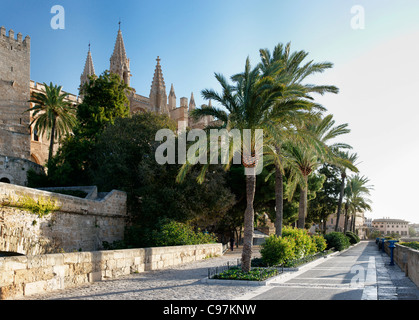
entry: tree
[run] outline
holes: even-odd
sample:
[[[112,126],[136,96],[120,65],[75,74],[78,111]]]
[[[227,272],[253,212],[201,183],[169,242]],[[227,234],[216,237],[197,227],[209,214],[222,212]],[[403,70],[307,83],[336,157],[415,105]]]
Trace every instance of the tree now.
[[[64,136],[71,132],[72,128],[76,125],[75,108],[67,100],[68,94],[62,91],[62,86],[53,85],[51,82],[49,86],[45,83],[44,84],[45,92],[32,92],[29,102],[34,103],[33,107],[27,110],[27,112],[32,112],[33,121],[30,124],[30,126],[34,125],[34,131],[38,131],[38,135],[46,135],[50,142],[49,148],[48,163],[51,161],[53,154],[53,147],[56,139],[60,140]]]
[[[207,100],[211,99],[222,105],[228,112],[215,107],[204,107],[193,111],[192,116],[196,118],[209,115],[213,116],[222,122],[221,126],[230,132],[237,129],[241,134],[246,130],[251,130],[252,134],[257,129],[262,129],[266,128],[267,118],[268,114],[277,98],[281,96],[283,92],[283,85],[276,83],[272,77],[265,76],[261,75],[259,67],[251,69],[249,58],[246,61],[244,72],[230,77],[234,85],[230,85],[226,79],[220,74],[214,74],[223,90],[221,95],[210,88],[202,91],[202,96]],[[229,149],[230,150],[228,164],[224,167],[228,170],[233,160],[233,156],[238,153],[242,158],[242,165],[249,169],[250,172],[246,175],[246,208],[244,216],[244,232],[242,262],[242,270],[245,272],[250,272],[253,241],[254,223],[254,201],[256,182],[255,168],[260,164],[260,159],[258,159],[259,150],[257,148],[256,138],[252,137],[252,142],[247,147],[242,139],[239,145],[230,140]],[[179,172],[178,181],[182,181],[191,167],[191,163],[186,163]],[[200,176],[197,182],[202,182],[209,165],[204,165]],[[254,162],[249,161],[249,155],[254,156]]]
[[[337,166],[326,163],[325,162],[317,172],[325,176],[325,180],[323,184],[321,189],[316,193],[316,197],[308,203],[308,219],[314,222],[319,223],[323,222],[322,230],[325,234],[326,230],[326,222],[329,216],[335,213],[337,209],[340,189],[341,183],[339,179],[340,174],[340,170]]]
[[[339,166],[341,178],[341,182],[337,212],[337,216],[336,220],[335,231],[338,231],[339,222],[342,210],[341,211],[345,190],[345,184],[347,165],[346,166],[344,162]],[[336,150],[336,156],[344,160],[347,160],[350,164],[355,165],[356,160],[358,159],[358,155],[356,153],[350,154],[348,151],[344,152],[340,150]],[[359,171],[355,168],[354,172],[358,172]]]
[[[106,71],[98,77],[93,77],[80,89],[83,96],[83,102],[77,108],[77,125],[73,129],[73,134],[65,139],[62,143],[57,153],[52,160],[48,171],[48,177],[52,184],[62,186],[69,186],[77,184],[92,184],[91,169],[92,162],[91,157],[94,153],[95,146],[98,138],[108,125],[112,125],[116,119],[130,116],[129,101],[127,97],[128,89],[127,85],[120,79],[118,75],[110,74]]]
[[[316,93],[323,95],[328,92],[336,93],[340,90],[334,86],[319,86],[304,84],[301,83],[308,77],[314,74],[323,72],[327,69],[332,68],[332,64],[328,62],[318,63],[308,62],[303,65],[302,64],[308,55],[306,51],[299,51],[291,53],[291,42],[286,45],[279,44],[275,47],[272,56],[268,49],[260,49],[261,62],[260,67],[264,74],[272,76],[280,83],[285,86],[283,97],[276,102],[274,113],[279,113],[279,117],[274,117],[278,122],[275,126],[274,132],[271,132],[272,141],[273,145],[271,154],[274,158],[275,170],[276,213],[275,222],[277,236],[282,236],[283,204],[283,155],[281,151],[282,146],[285,141],[296,135],[294,130],[290,135],[290,126],[296,125],[299,121],[307,115],[304,111],[311,111],[315,108],[320,110],[324,110],[322,107],[312,102],[314,100],[309,94]]]
[[[306,138],[296,142],[291,142],[286,145],[287,158],[287,162],[291,169],[291,178],[294,182],[294,188],[289,189],[292,193],[298,183],[300,187],[300,198],[299,211],[298,228],[305,228],[305,219],[307,215],[307,201],[308,177],[321,163],[326,162],[333,163],[341,160],[336,158],[331,150],[338,148],[350,147],[342,143],[327,144],[332,140],[341,135],[349,133],[348,124],[339,125],[334,127],[335,122],[332,115],[328,115],[324,117],[315,117],[305,123],[302,129],[307,133]],[[348,163],[346,164],[350,167],[353,167]]]
[[[130,89],[118,75],[106,71],[98,77],[91,77],[89,81],[85,83],[80,92],[83,96],[83,102],[77,107],[77,117],[79,124],[77,134],[94,141],[108,125],[112,125],[117,118],[130,117],[130,104],[127,95]]]
[[[345,221],[344,234],[347,230],[347,225],[349,216],[352,216],[352,221],[353,227],[349,229],[355,230],[355,222],[356,214],[360,212],[371,211],[371,201],[369,198],[371,189],[372,191],[374,187],[368,184],[370,181],[367,177],[356,174],[348,179],[347,187],[345,189]]]
[[[201,228],[214,233],[219,222],[235,203],[235,199],[226,183],[225,172],[221,166],[213,165],[206,176],[205,180],[202,184],[196,185],[196,179],[200,172],[198,167],[194,168],[181,185],[176,182],[176,177],[179,171],[180,165],[174,164],[167,164],[161,165],[155,161],[155,153],[161,142],[155,140],[156,132],[162,129],[176,130],[176,123],[166,115],[159,114],[152,112],[137,113],[129,118],[116,118],[113,125],[109,125],[98,138],[94,151],[91,157],[92,165],[92,181],[102,191],[109,191],[115,189],[127,192],[131,224],[126,240],[130,246],[139,247],[152,246],[156,244],[153,231],[159,228],[166,219],[177,222],[186,223],[196,228]]]

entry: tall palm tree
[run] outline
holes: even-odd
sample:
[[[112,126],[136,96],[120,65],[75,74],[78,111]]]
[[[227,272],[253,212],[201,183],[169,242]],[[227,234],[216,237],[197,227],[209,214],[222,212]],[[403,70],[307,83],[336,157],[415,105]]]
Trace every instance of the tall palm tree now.
[[[246,61],[244,72],[231,77],[232,85],[220,74],[214,74],[222,88],[222,93],[220,94],[211,89],[206,89],[202,91],[202,95],[206,101],[210,99],[217,102],[227,110],[225,111],[213,106],[207,106],[199,109],[195,109],[191,114],[195,119],[209,115],[214,117],[221,121],[221,126],[229,132],[233,130],[239,130],[242,134],[244,130],[249,129],[253,131],[257,129],[265,129],[268,122],[269,111],[272,109],[274,103],[283,93],[283,85],[279,84],[271,77],[261,75],[259,67],[251,68],[249,57]],[[244,216],[244,232],[242,262],[242,270],[246,272],[250,271],[253,241],[254,223],[254,210],[253,206],[256,183],[256,175],[251,173],[246,175],[246,192],[247,204]],[[232,162],[234,155],[240,154],[242,158],[242,163],[245,168],[253,169],[260,164],[257,157],[260,150],[256,150],[255,140],[252,137],[252,143],[249,151],[242,139],[240,144],[229,141],[229,158],[224,168],[228,170]],[[182,181],[186,173],[190,170],[191,164],[185,163],[180,170],[177,180]],[[209,163],[202,167],[201,173],[198,178],[198,182],[202,182]],[[250,154],[256,156],[256,161],[251,163],[246,156]]]
[[[337,216],[336,220],[335,231],[338,231],[340,219],[340,217],[342,213],[342,206],[345,190],[345,180],[347,176],[346,171],[348,169],[344,162],[342,165],[338,165],[341,175],[341,185],[338,203]],[[355,153],[350,154],[348,151],[336,150],[336,156],[346,160],[351,164],[355,166],[355,162],[357,161],[358,157],[359,156]],[[358,170],[359,169],[357,169],[353,171],[357,174]]]
[[[282,236],[283,202],[283,154],[281,151],[282,145],[287,138],[295,136],[290,134],[289,125],[295,126],[297,122],[301,121],[301,117],[305,118],[307,115],[305,111],[311,111],[315,109],[324,111],[324,108],[313,102],[312,93],[317,93],[322,95],[328,92],[336,93],[340,90],[334,86],[320,86],[304,84],[302,82],[308,77],[316,73],[322,73],[327,69],[332,68],[332,64],[328,62],[320,63],[314,63],[310,61],[302,65],[303,62],[309,54],[304,51],[299,51],[291,53],[291,43],[284,45],[280,43],[274,49],[273,54],[267,49],[260,49],[261,60],[260,67],[264,74],[274,76],[277,81],[285,85],[285,91],[283,97],[277,101],[275,108],[275,112],[281,112],[278,123],[279,128],[275,128],[275,132],[270,132],[271,137],[273,137],[272,142],[271,154],[274,158],[275,174],[275,192],[276,204],[275,209],[276,213],[275,226],[277,236]]]
[[[367,177],[356,174],[348,179],[347,187],[345,189],[345,221],[344,232],[348,231],[347,230],[347,224],[350,216],[352,216],[353,228],[355,227],[355,218],[357,213],[368,211],[371,211],[371,200],[369,199],[370,193],[373,189],[373,185],[369,185],[370,180]]]
[[[291,198],[297,184],[300,186],[300,191],[299,214],[297,227],[301,229],[305,227],[305,218],[307,214],[307,206],[308,178],[311,173],[314,172],[321,163],[325,162],[333,164],[340,163],[345,163],[349,168],[354,168],[348,161],[336,158],[332,151],[337,148],[351,148],[346,144],[337,142],[331,143],[332,140],[344,134],[349,133],[348,124],[334,126],[335,122],[332,115],[328,115],[324,117],[314,117],[312,120],[305,124],[302,130],[308,134],[300,141],[296,143],[290,142],[285,148],[287,156],[286,160],[291,169],[290,178],[293,182],[290,189],[289,200]]]
[[[45,92],[32,92],[29,102],[34,103],[34,106],[25,112],[32,112],[32,117],[33,119],[29,126],[34,125],[34,130],[38,131],[38,135],[43,135],[45,134],[50,141],[48,163],[49,163],[52,158],[53,152],[53,146],[56,139],[60,139],[65,135],[69,133],[76,123],[76,110],[66,99],[69,95],[62,91],[62,86],[53,85],[51,82],[49,86],[45,82],[44,84]]]

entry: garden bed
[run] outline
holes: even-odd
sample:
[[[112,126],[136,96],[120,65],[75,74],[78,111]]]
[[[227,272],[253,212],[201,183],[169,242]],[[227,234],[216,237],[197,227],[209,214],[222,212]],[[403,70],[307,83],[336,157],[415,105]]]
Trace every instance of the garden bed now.
[[[293,260],[281,265],[273,266],[269,266],[260,258],[253,258],[251,264],[252,267],[250,272],[246,273],[241,270],[240,260],[234,265],[229,263],[223,266],[212,268],[208,270],[208,280],[221,280],[215,283],[223,283],[223,281],[230,280],[229,283],[238,282],[236,283],[252,284],[251,282],[264,284],[268,281],[272,280],[284,273],[284,271],[296,271],[308,264],[321,258],[325,258],[330,254],[334,252],[333,250],[327,250],[299,259]]]

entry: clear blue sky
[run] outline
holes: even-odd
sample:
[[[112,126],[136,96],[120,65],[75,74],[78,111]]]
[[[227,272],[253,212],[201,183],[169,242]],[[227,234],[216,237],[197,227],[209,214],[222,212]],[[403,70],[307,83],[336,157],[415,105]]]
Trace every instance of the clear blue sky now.
[[[292,42],[292,50],[308,50],[310,59],[333,62],[336,66],[325,74],[308,80],[314,83],[336,84],[342,92],[338,95],[318,98],[339,123],[348,122],[353,131],[345,138],[359,155],[361,172],[370,178],[375,187],[372,199],[375,212],[367,214],[374,218],[386,216],[419,222],[419,210],[416,203],[419,174],[415,168],[419,158],[419,134],[415,130],[419,112],[415,94],[419,85],[417,77],[419,69],[419,1],[357,0],[288,1],[272,0],[163,0],[159,1],[57,0],[1,0],[0,25],[31,37],[31,79],[40,82],[51,82],[62,85],[66,91],[76,94],[90,41],[96,74],[100,74],[108,68],[116,37],[120,18],[127,54],[131,61],[131,84],[139,93],[148,97],[157,57],[160,56],[167,89],[174,83],[177,98],[189,97],[193,91],[198,106],[203,103],[200,93],[203,88],[219,88],[213,76],[215,71],[229,76],[242,70],[247,55],[253,64],[259,63],[259,48],[272,48],[279,43]],[[62,5],[65,10],[65,30],[53,30],[49,24],[53,16],[50,12],[53,5]],[[350,26],[354,15],[350,9],[355,5],[361,5],[365,11],[365,29],[356,31]]]

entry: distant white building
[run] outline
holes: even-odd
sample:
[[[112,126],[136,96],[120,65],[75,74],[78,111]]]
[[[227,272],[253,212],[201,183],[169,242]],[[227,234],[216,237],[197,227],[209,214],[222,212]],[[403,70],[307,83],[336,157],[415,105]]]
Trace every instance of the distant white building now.
[[[409,223],[410,222],[400,219],[381,218],[383,219],[374,219],[372,222],[372,226],[374,230],[378,230],[382,235],[388,235],[395,234],[403,236],[408,236],[409,234]]]
[[[364,225],[368,228],[372,228],[372,223],[373,219],[371,218],[369,218],[365,217],[364,221]]]

